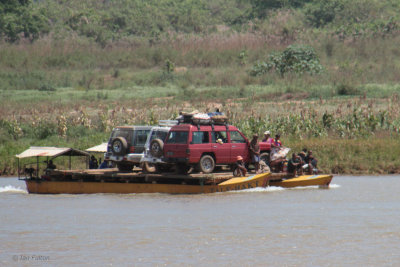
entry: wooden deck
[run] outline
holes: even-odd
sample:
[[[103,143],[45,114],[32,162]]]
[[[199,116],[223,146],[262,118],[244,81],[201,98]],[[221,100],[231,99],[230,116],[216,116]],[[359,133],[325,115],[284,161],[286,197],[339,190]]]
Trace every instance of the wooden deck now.
[[[227,180],[233,178],[232,172],[218,172],[210,174],[197,173],[185,174],[179,174],[171,172],[167,173],[144,173],[139,169],[135,169],[131,172],[121,172],[116,168],[111,169],[101,169],[69,170],[53,170],[44,176],[45,179],[55,181],[67,181],[76,180],[80,181],[117,182],[136,183],[134,182],[157,183],[174,183],[203,184],[217,184]],[[279,181],[290,176],[286,173],[272,173],[269,177],[269,181]],[[255,175],[251,173],[246,176]]]

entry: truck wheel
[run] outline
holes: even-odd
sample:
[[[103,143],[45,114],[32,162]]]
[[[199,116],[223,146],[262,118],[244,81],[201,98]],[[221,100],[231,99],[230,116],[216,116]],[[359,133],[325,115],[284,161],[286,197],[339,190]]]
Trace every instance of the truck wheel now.
[[[120,171],[128,172],[132,171],[132,170],[134,166],[133,164],[125,163],[117,163],[117,166]]]
[[[127,147],[127,142],[125,138],[123,137],[117,137],[112,141],[111,146],[112,151],[117,155],[124,155],[126,151],[128,146]]]
[[[260,155],[260,160],[263,160],[269,167],[270,159],[270,154],[266,152],[262,153]]]
[[[162,140],[160,139],[155,139],[151,141],[150,146],[150,154],[154,157],[159,158],[163,156],[163,146],[164,144]]]
[[[146,173],[152,173],[156,172],[156,167],[153,163],[145,162],[141,164],[142,171]]]
[[[200,160],[198,164],[198,170],[204,173],[212,173],[215,167],[215,162],[212,156],[208,155],[203,155]]]

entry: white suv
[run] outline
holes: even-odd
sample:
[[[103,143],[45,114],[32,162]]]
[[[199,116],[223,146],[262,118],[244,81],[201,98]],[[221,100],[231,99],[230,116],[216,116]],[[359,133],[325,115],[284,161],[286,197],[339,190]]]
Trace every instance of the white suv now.
[[[154,172],[155,168],[150,164],[152,161],[152,157],[149,152],[149,148],[150,142],[154,139],[159,139],[164,140],[169,131],[171,125],[177,124],[177,121],[160,121],[158,126],[119,126],[113,129],[108,144],[105,160],[115,162],[119,170],[124,171],[131,171],[134,166],[139,166],[148,172]]]

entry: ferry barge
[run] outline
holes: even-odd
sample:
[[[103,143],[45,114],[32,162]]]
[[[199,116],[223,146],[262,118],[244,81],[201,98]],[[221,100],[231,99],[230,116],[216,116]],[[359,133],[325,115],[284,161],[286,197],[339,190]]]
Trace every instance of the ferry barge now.
[[[29,193],[40,194],[83,194],[106,193],[128,194],[133,193],[158,193],[181,194],[192,194],[222,192],[249,189],[258,187],[277,186],[284,187],[315,186],[328,187],[332,179],[332,175],[305,175],[294,178],[289,177],[287,173],[266,173],[258,174],[242,177],[233,177],[231,172],[226,172],[207,174],[199,173],[182,175],[175,173],[163,173],[159,174],[151,173],[145,173],[138,169],[128,172],[123,172],[115,168],[110,169],[78,170],[46,170],[44,174],[39,176],[37,171],[24,178],[22,178],[25,182]],[[37,158],[37,170],[39,169],[39,157],[54,157],[62,155],[77,156],[87,156],[86,152],[64,148],[45,148],[34,147],[17,156],[18,159],[33,156]]]

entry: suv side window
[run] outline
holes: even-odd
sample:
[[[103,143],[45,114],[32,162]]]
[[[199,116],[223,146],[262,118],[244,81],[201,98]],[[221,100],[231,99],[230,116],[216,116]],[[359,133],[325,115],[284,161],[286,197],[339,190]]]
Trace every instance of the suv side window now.
[[[169,134],[168,139],[166,143],[173,144],[186,144],[188,139],[188,132],[184,131],[171,131]]]
[[[192,143],[195,144],[200,144],[209,143],[209,136],[208,132],[200,131],[198,132],[192,132]]]
[[[168,132],[162,131],[153,131],[150,138],[150,142],[155,139],[162,139],[160,140],[164,141]]]
[[[134,142],[135,146],[144,146],[146,142],[148,134],[149,134],[150,130],[136,130],[135,136],[135,140]]]
[[[237,131],[230,131],[230,136],[232,144],[233,143],[246,143],[246,141],[241,134]]]
[[[216,131],[212,132],[212,143],[217,143],[215,142],[219,139],[221,139],[223,143],[228,143],[227,134],[227,132],[225,131]]]

